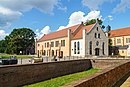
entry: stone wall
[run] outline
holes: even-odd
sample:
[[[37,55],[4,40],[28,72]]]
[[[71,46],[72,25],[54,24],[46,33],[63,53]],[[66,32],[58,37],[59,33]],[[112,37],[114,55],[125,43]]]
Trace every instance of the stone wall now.
[[[77,72],[84,71],[92,67],[91,62],[88,58],[88,60],[84,60],[85,59],[81,60],[66,61],[58,62],[44,63],[34,64],[18,65],[13,65],[2,67],[0,67],[0,87],[15,87],[24,85],[33,83],[46,80],[49,79],[60,76],[73,73]]]
[[[99,58],[101,59],[92,59],[91,61],[93,69],[94,68],[102,69],[106,69],[106,68],[114,66],[121,63],[124,63],[130,60],[128,59],[103,59]]]
[[[101,72],[95,73],[95,74],[84,78],[77,81],[75,81],[71,83],[68,85],[62,86],[65,87],[120,87],[121,83],[124,78],[126,78],[126,77],[130,72],[130,61],[125,62],[124,60],[123,62],[121,62],[117,64],[115,64],[115,65],[102,70]]]

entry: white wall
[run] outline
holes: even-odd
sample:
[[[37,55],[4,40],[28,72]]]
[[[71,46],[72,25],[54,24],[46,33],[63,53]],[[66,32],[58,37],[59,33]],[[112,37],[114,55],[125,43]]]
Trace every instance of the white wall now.
[[[82,39],[78,39],[78,40],[72,40],[71,43],[71,56],[84,56],[83,47],[83,40]],[[79,40],[80,46],[80,54],[77,54],[77,43]],[[74,42],[76,42],[76,54],[74,54]]]

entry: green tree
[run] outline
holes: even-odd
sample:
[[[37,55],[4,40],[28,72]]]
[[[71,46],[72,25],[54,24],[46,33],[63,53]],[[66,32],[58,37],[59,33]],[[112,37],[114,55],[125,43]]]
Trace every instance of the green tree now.
[[[88,26],[86,25],[90,25],[96,23],[96,20],[97,20],[102,29],[106,28],[104,27],[106,26],[102,25],[103,21],[101,19],[97,18],[97,19],[93,19],[88,21],[88,22],[84,23],[84,25]]]
[[[32,47],[33,49],[34,47],[35,39],[34,41],[35,34],[31,29],[27,28],[18,28],[20,29],[15,29],[8,35],[10,36],[6,36],[5,39],[6,43],[8,44],[6,49],[6,53],[15,54],[20,54],[20,52],[21,50],[23,54],[27,54],[28,53],[28,49]]]
[[[6,44],[5,40],[0,40],[0,53],[4,53],[7,45]]]

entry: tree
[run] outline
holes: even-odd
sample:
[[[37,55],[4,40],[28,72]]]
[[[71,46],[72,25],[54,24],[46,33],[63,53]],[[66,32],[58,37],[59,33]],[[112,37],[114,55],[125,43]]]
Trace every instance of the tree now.
[[[10,36],[6,36],[5,39],[6,43],[8,43],[6,50],[6,53],[16,54],[20,54],[20,51],[22,51],[22,54],[26,54],[30,53],[31,50],[29,49],[33,48],[34,50],[35,39],[34,41],[35,34],[31,29],[27,28],[18,28],[20,29],[15,29],[8,35]]]
[[[97,20],[102,29],[106,28],[104,27],[106,26],[102,25],[103,21],[101,19],[97,18],[97,19],[93,19],[88,21],[88,22],[84,23],[84,25],[88,26],[86,25],[90,25],[96,23],[96,20]]]
[[[4,53],[7,45],[6,44],[5,40],[0,40],[0,53]]]

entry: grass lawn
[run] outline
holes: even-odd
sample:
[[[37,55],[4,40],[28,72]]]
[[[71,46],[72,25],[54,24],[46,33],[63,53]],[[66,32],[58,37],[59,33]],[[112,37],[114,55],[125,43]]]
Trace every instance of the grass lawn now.
[[[92,69],[82,72],[72,74],[59,77],[51,79],[52,80],[48,80],[34,84],[28,85],[23,87],[57,87],[62,86],[73,81],[78,80],[81,78],[88,76],[97,72],[101,70],[99,69]]]
[[[32,56],[26,55],[14,55],[4,54],[0,54],[1,57],[4,58],[10,58],[10,56],[16,56],[16,58],[32,58]]]

